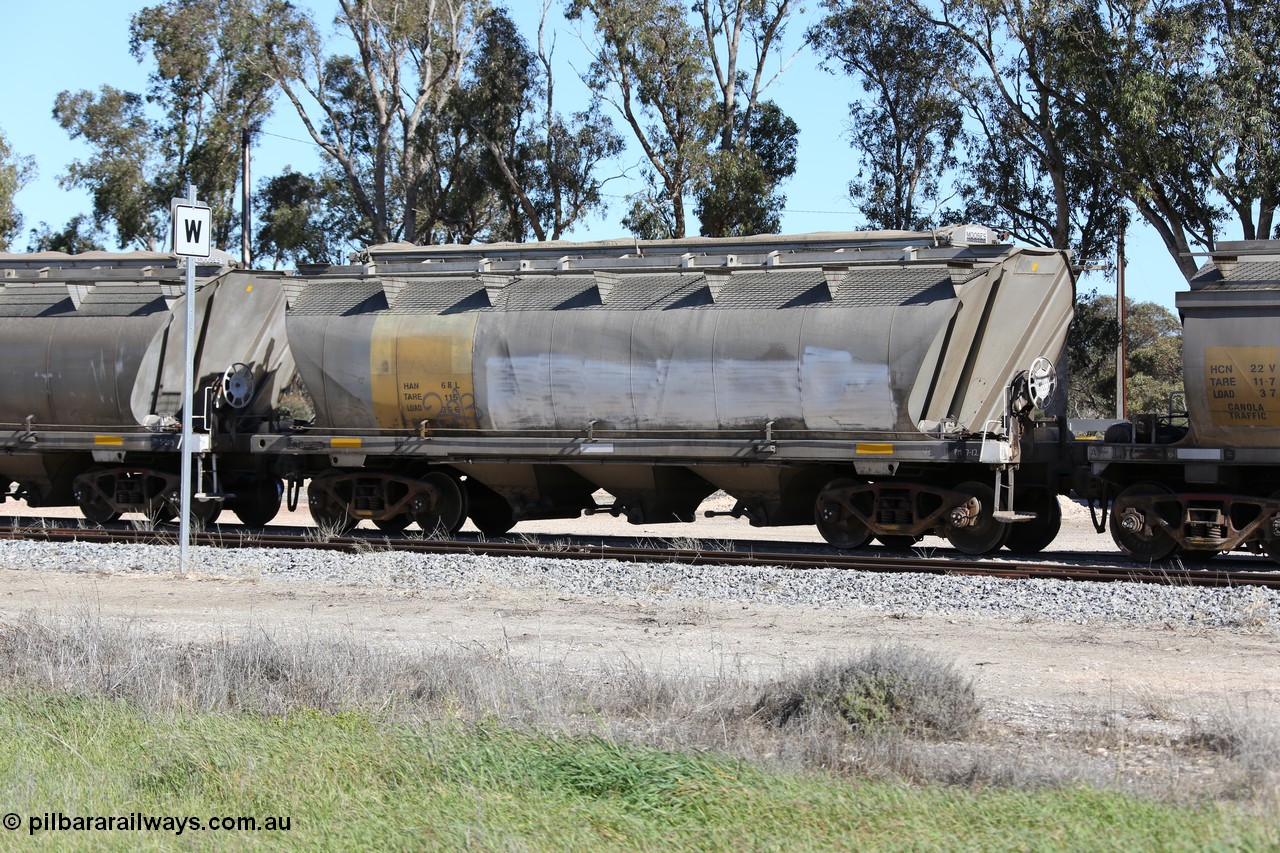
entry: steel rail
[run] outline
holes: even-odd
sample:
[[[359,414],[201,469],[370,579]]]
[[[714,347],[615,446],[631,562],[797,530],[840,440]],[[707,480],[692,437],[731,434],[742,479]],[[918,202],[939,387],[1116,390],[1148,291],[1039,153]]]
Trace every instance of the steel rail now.
[[[979,576],[1010,579],[1046,579],[1105,582],[1124,581],[1172,585],[1219,587],[1252,586],[1280,589],[1280,570],[1188,568],[1176,562],[1147,565],[1077,565],[1030,561],[1002,561],[925,557],[915,554],[892,557],[771,550],[733,550],[639,547],[592,542],[543,542],[426,539],[382,534],[325,537],[315,531],[282,533],[270,529],[250,531],[234,527],[193,533],[192,544],[224,548],[286,548],[331,550],[357,554],[384,550],[410,553],[469,554],[497,557],[535,557],[551,559],[608,560],[642,563],[669,563],[805,570],[823,569],[872,572]],[[0,525],[0,539],[101,543],[177,544],[176,531],[121,528],[17,525]]]

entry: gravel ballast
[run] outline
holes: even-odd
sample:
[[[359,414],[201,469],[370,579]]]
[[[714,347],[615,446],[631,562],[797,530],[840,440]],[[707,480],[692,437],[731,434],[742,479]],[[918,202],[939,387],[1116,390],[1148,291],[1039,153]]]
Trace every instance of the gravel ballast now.
[[[741,602],[869,611],[907,616],[960,614],[1010,619],[1081,624],[1241,628],[1273,634],[1280,628],[1280,593],[1266,589],[1162,586],[1124,582],[1100,583],[844,571],[649,564],[530,557],[504,558],[486,556],[264,549],[222,549],[192,548],[192,572],[197,575],[285,584],[303,582],[413,590],[452,590],[464,595],[494,589],[541,591],[574,596],[624,597],[641,602],[661,600]],[[0,565],[13,569],[122,575],[152,574],[174,576],[179,564],[174,546],[0,541]]]

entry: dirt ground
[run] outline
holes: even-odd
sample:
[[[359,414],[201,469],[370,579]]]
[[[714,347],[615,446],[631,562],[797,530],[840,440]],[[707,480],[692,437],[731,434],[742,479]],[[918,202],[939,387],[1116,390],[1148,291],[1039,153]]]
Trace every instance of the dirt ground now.
[[[235,579],[199,574],[94,574],[73,566],[54,572],[0,566],[0,621],[29,614],[71,614],[88,608],[110,620],[126,620],[173,640],[212,640],[246,630],[265,630],[281,636],[335,637],[396,649],[475,649],[589,670],[622,664],[682,674],[736,672],[765,678],[816,662],[844,657],[874,646],[899,643],[929,652],[973,676],[980,697],[1003,724],[1023,729],[1058,728],[1113,713],[1135,720],[1249,712],[1280,721],[1280,636],[1263,630],[1191,628],[1141,628],[882,613],[803,606],[654,600],[550,594],[494,588],[460,597],[457,593],[271,579]],[[734,519],[712,519],[683,530],[665,525],[653,535],[723,540],[759,538],[761,533]],[[572,522],[546,522],[528,527],[545,532],[647,534],[622,522],[598,517]],[[1070,504],[1063,539],[1055,548],[1097,548],[1110,543],[1088,529],[1087,512]],[[803,539],[800,529],[783,528],[780,538]]]

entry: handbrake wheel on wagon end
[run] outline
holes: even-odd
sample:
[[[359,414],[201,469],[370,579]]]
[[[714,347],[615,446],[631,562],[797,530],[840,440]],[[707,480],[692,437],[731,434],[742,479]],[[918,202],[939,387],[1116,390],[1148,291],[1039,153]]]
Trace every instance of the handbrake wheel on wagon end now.
[[[255,384],[252,368],[245,364],[237,362],[232,364],[225,370],[221,380],[220,389],[220,395],[223,401],[232,408],[237,409],[243,408],[251,401],[255,388]]]

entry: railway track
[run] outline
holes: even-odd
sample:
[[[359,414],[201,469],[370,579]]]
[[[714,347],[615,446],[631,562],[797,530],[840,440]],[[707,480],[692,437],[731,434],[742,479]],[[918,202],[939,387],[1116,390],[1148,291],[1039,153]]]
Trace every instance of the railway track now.
[[[433,539],[365,532],[344,536],[326,536],[307,528],[271,528],[251,531],[238,526],[221,526],[209,531],[193,533],[192,544],[224,548],[288,548],[329,550],[355,553],[389,550],[410,553],[459,553],[501,557],[533,557],[561,559],[754,567],[778,567],[793,570],[835,569],[852,571],[984,576],[1011,579],[1049,579],[1102,582],[1125,581],[1170,585],[1221,587],[1252,586],[1280,589],[1280,573],[1270,561],[1239,561],[1238,565],[1213,567],[1197,564],[1189,567],[1176,560],[1148,565],[1097,565],[1056,563],[1045,560],[981,560],[928,556],[915,552],[892,556],[824,552],[822,548],[766,543],[768,547],[743,550],[640,546],[618,538],[557,537],[551,541],[492,541],[475,538]],[[120,526],[86,528],[70,523],[24,524],[0,521],[0,538],[60,542],[127,543],[170,545],[177,543],[177,529],[137,529]]]

